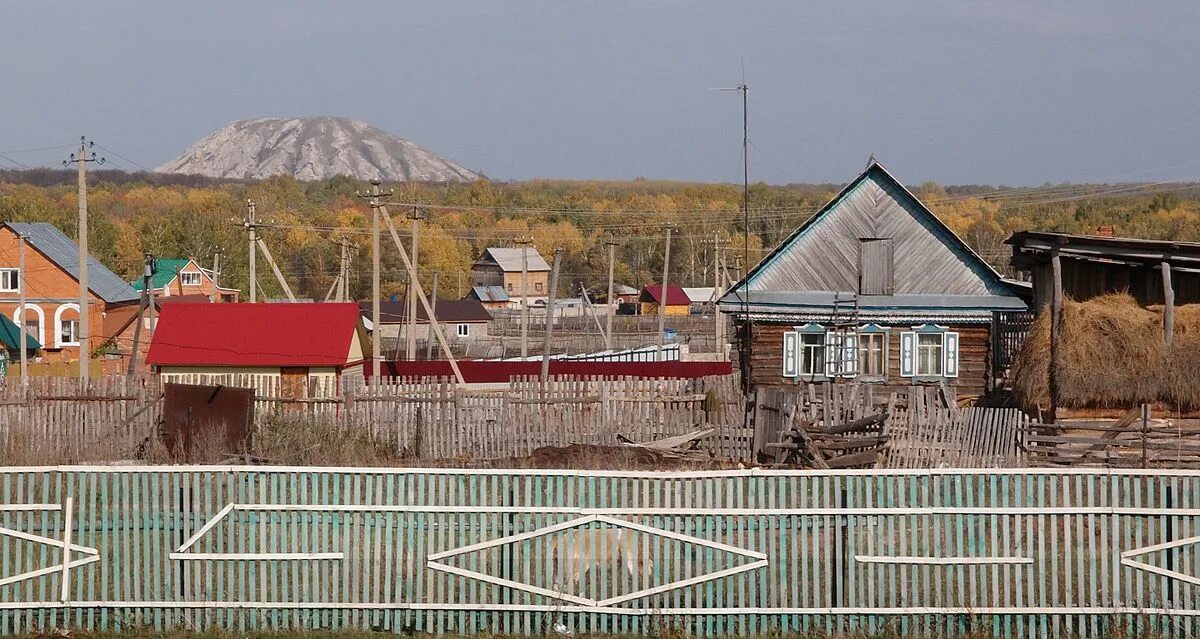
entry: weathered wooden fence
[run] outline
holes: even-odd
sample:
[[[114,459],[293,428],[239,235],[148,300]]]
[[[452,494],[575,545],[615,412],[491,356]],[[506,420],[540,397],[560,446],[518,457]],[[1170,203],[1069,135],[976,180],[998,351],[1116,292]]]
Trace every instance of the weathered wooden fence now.
[[[617,434],[635,441],[650,441],[703,428],[717,431],[705,444],[717,458],[748,459],[750,436],[744,432],[742,398],[735,376],[694,379],[553,378],[543,385],[538,379],[515,379],[507,384],[463,388],[450,383],[388,379],[369,387],[360,383],[339,386],[334,379],[315,378],[297,387],[268,375],[174,375],[172,382],[252,388],[256,391],[256,420],[260,426],[283,421],[298,427],[358,434],[375,444],[390,447],[398,456],[413,459],[501,459],[527,456],[538,447],[574,444],[617,445]],[[0,386],[0,431],[6,463],[42,463],[46,461],[131,459],[140,447],[156,440],[161,413],[161,386],[158,379],[104,378],[83,389],[75,379],[33,377],[26,386],[15,380]]]
[[[934,386],[914,386],[897,389],[879,388],[865,384],[809,384],[795,389],[758,388],[753,400],[753,448],[756,452],[767,450],[789,429],[801,424],[840,452],[850,452],[841,460],[849,465],[888,468],[966,467],[996,467],[1024,465],[1022,438],[1032,426],[1032,420],[1014,408],[957,407],[948,388]],[[885,416],[881,427],[865,432],[837,428],[881,414]]]
[[[1084,466],[1146,468],[1200,468],[1200,420],[1192,418],[1175,418],[1157,414],[1151,405],[1143,405],[1114,420],[1080,419],[1064,419],[1052,424],[1030,424],[1024,436],[1031,466]]]
[[[25,633],[59,627],[118,630],[137,627],[246,630],[323,628],[411,632],[543,635],[554,630],[631,634],[671,630],[702,636],[781,634],[809,631],[959,635],[981,630],[1014,637],[1106,636],[1115,629],[1139,635],[1193,637],[1200,629],[1200,472],[1110,470],[740,471],[676,473],[347,468],[206,467],[0,467],[0,632]]]

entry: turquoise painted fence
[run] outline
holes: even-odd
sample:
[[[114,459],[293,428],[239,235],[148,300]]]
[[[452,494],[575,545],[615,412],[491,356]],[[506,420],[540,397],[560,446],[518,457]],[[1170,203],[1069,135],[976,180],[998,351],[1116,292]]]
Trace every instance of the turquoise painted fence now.
[[[959,633],[981,628],[1012,636],[1099,635],[1115,624],[1183,636],[1200,631],[1200,473],[1079,470],[736,471],[673,473],[488,470],[208,467],[0,467],[0,630],[10,633],[65,626],[113,630],[128,628],[368,628],[397,632],[540,634],[559,626],[579,632],[638,633],[669,627],[699,635],[762,634],[810,629]]]

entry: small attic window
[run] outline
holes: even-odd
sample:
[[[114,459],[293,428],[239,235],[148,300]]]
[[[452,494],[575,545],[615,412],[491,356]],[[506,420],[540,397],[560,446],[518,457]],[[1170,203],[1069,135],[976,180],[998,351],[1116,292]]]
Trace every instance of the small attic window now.
[[[894,291],[894,257],[893,240],[889,238],[861,238],[860,243],[859,295],[892,295]]]

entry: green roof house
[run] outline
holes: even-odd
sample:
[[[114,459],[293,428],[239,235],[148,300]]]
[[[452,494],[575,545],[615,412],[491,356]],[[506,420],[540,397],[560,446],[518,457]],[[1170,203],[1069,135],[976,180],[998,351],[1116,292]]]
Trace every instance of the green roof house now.
[[[217,302],[239,302],[240,289],[218,286],[214,286],[213,271],[200,266],[194,258],[162,258],[156,260],[156,269],[150,281],[155,296],[160,297],[191,295],[203,295],[212,298]],[[144,288],[144,278],[139,278],[131,282],[132,288],[141,292]]]

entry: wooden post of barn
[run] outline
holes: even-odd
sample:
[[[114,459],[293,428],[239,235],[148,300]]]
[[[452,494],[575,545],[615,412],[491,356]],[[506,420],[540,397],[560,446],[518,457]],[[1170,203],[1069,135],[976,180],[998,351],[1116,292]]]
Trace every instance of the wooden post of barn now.
[[[1051,264],[1053,284],[1051,306],[1050,349],[1050,358],[1048,374],[1048,381],[1049,403],[1048,418],[1051,423],[1056,422],[1059,390],[1058,385],[1057,373],[1059,367],[1060,335],[1062,315],[1063,293],[1061,262],[1058,247],[1051,249]]]
[[[1175,294],[1173,289],[1171,267],[1169,261],[1163,260],[1161,263],[1162,279],[1164,302],[1164,341],[1167,346],[1171,346],[1173,342],[1175,311]]]

